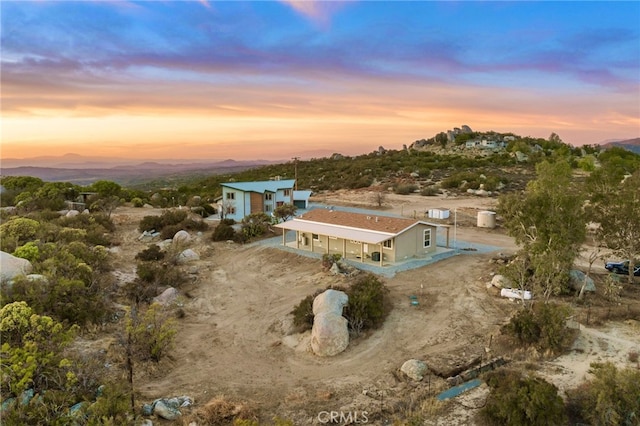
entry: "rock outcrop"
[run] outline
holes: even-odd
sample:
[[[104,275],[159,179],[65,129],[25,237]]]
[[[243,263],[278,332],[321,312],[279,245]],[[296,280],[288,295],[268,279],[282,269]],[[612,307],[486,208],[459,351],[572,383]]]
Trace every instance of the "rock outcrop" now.
[[[173,237],[173,243],[176,244],[184,244],[188,243],[191,239],[191,238],[190,234],[186,231],[182,230],[179,230]]]
[[[410,359],[404,363],[401,367],[401,372],[411,379],[417,381],[421,381],[424,375],[427,370],[427,365],[422,361],[414,359]]]
[[[338,354],[345,350],[349,342],[348,321],[342,315],[342,310],[348,301],[348,296],[343,292],[329,289],[316,297],[313,304],[314,322],[311,334],[311,348],[316,355],[323,356],[333,356]]]
[[[343,307],[347,304],[348,300],[347,294],[341,291],[329,289],[317,296],[314,300],[312,309],[315,316],[316,315],[322,313],[333,313],[342,316]]]
[[[0,280],[5,281],[9,281],[20,275],[27,275],[31,273],[33,269],[32,263],[25,259],[17,257],[5,252],[0,252]]]
[[[179,264],[183,264],[199,260],[200,258],[198,254],[194,251],[191,249],[187,249],[183,251],[178,255],[177,261]]]

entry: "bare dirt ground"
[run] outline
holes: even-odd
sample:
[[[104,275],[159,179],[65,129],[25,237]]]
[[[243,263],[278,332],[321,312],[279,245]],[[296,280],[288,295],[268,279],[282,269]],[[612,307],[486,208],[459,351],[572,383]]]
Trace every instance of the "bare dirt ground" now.
[[[397,372],[404,361],[414,358],[430,363],[452,354],[459,357],[481,356],[485,360],[501,352],[498,340],[487,353],[493,338],[517,306],[486,286],[497,267],[489,261],[495,254],[466,253],[385,279],[393,309],[381,328],[353,341],[343,353],[331,358],[319,358],[307,349],[308,335],[290,334],[291,309],[302,299],[317,290],[344,283],[347,278],[324,271],[318,260],[259,245],[244,245],[210,242],[210,231],[192,240],[191,245],[202,258],[190,266],[199,269],[195,279],[179,300],[185,316],[180,320],[176,343],[169,358],[140,370],[135,380],[139,402],[149,402],[157,398],[186,395],[195,399],[195,409],[217,395],[246,403],[255,408],[261,421],[269,424],[274,415],[293,420],[295,424],[320,424],[319,412],[335,410],[369,412],[369,424],[390,424],[413,413],[427,412],[415,395],[433,395],[436,390],[447,388],[443,380],[431,375],[418,384],[407,381]],[[583,327],[572,352],[544,365],[540,372],[563,389],[574,385],[584,378],[590,362],[609,359],[626,365],[629,351],[640,350],[640,335],[636,322],[610,324],[600,329]],[[495,198],[393,196],[386,200],[383,210],[407,216],[422,215],[428,208],[444,207],[456,210],[458,239],[500,247],[505,254],[516,250],[513,240],[500,229],[490,230],[475,228],[475,211],[495,208]],[[148,246],[138,240],[137,224],[143,216],[162,213],[156,209],[137,209],[122,207],[113,214],[121,244],[116,253],[116,267],[123,277],[135,276],[134,255]],[[484,385],[452,403],[428,424],[475,424],[473,418],[487,393]],[[371,195],[364,192],[342,192],[324,196],[316,202],[372,208]],[[420,306],[410,306],[408,295],[418,295]]]

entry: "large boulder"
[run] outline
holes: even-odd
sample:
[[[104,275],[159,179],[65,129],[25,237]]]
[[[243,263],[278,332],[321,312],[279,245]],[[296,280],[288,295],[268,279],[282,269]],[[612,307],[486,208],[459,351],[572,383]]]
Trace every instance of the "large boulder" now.
[[[159,295],[153,298],[153,302],[158,303],[163,306],[166,306],[170,304],[175,301],[178,296],[178,290],[172,287],[169,287]]]
[[[314,315],[322,313],[333,313],[342,316],[343,307],[348,303],[348,295],[341,291],[329,289],[315,297],[313,304],[313,311]]]
[[[319,356],[333,356],[338,354],[345,350],[349,343],[348,322],[346,318],[331,312],[326,312],[314,315],[314,322],[311,333],[311,347],[314,353]]]
[[[422,361],[414,359],[410,359],[404,363],[401,367],[401,372],[411,379],[417,381],[421,381],[424,375],[427,370],[427,365]]]
[[[164,419],[169,420],[174,420],[181,416],[181,412],[176,407],[172,407],[166,400],[160,400],[155,403],[153,410],[153,414]]]
[[[200,258],[198,254],[194,251],[191,249],[187,249],[183,251],[178,255],[177,261],[179,264],[183,264],[199,260]]]
[[[491,281],[492,286],[502,289],[503,288],[511,287],[513,286],[511,282],[508,278],[503,275],[497,274],[498,275],[494,275]]]
[[[593,292],[597,291],[593,280],[581,271],[579,270],[570,270],[570,281],[571,287],[575,290],[580,290],[586,279],[585,291]]]
[[[173,243],[176,244],[180,243],[183,244],[187,243],[191,240],[191,236],[188,232],[184,230],[179,230],[173,237]]]
[[[17,257],[5,252],[0,251],[0,280],[4,281],[8,281],[20,275],[27,275],[31,273],[33,269],[32,263],[25,259]]]

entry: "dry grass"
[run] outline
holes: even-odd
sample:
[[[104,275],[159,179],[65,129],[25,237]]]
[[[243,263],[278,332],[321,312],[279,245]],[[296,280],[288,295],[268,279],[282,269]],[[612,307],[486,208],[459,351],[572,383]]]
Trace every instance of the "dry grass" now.
[[[232,425],[235,420],[249,420],[257,421],[257,411],[246,402],[238,402],[230,400],[221,395],[213,398],[203,406],[199,408],[195,411],[182,419],[182,425],[187,426],[193,422],[199,426],[215,426]]]

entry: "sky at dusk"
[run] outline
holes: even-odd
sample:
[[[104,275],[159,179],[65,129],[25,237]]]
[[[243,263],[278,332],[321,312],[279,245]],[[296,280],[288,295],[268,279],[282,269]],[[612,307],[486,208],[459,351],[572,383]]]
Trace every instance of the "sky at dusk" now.
[[[330,1],[4,1],[0,2],[1,23],[1,158],[23,158],[70,153],[137,159],[290,159],[292,155],[323,156],[336,152],[351,156],[370,152],[381,146],[392,150],[464,124],[477,131],[498,131],[545,138],[555,131],[564,141],[576,145],[640,137],[640,2],[530,2]]]

